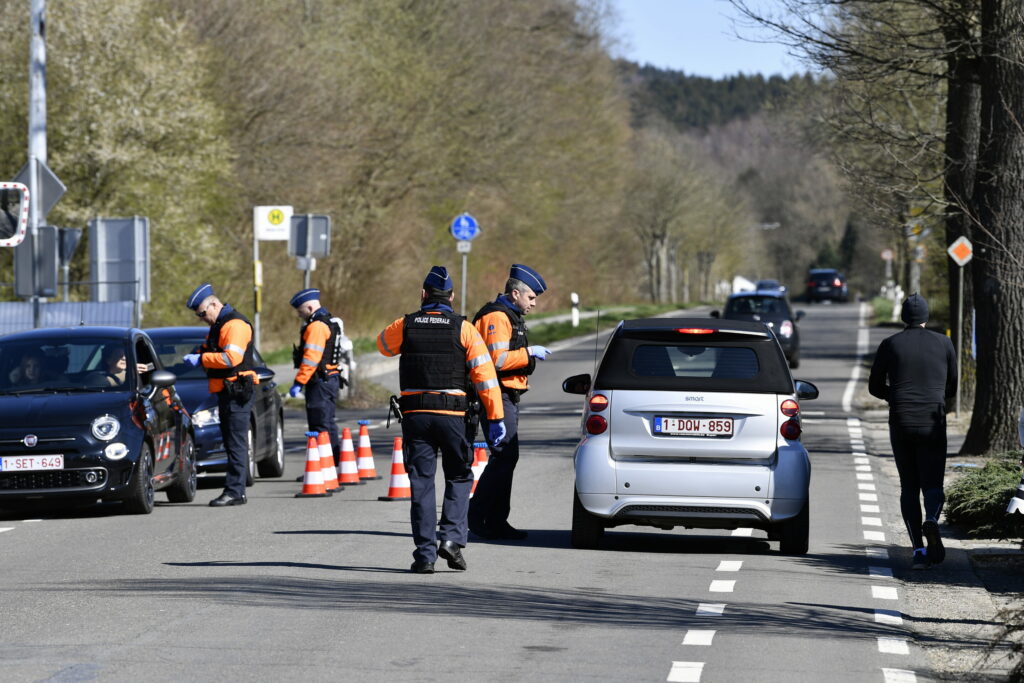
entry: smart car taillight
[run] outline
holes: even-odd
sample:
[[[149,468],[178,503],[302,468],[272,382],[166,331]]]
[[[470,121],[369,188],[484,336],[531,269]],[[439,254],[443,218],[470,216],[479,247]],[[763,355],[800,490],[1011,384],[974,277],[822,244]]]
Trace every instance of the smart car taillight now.
[[[586,422],[586,429],[589,434],[596,435],[601,434],[607,430],[607,421],[604,417],[597,415],[591,415]]]
[[[833,282],[833,286],[837,287],[841,287],[842,283],[840,279],[839,278],[835,278]]]
[[[798,414],[800,409],[798,403],[792,399],[787,399],[780,405],[780,410],[782,414],[788,417],[792,417]]]
[[[780,429],[780,434],[788,440],[794,440],[799,439],[802,431],[799,422],[792,419],[784,422]]]
[[[599,412],[607,408],[609,402],[606,396],[599,394],[594,394],[589,401],[589,409],[594,412]]]

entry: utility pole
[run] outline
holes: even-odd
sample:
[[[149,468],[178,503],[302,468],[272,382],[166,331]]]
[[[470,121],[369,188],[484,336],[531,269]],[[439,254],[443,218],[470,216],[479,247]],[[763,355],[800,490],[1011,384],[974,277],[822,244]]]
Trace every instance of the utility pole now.
[[[33,324],[37,329],[41,324],[40,298],[38,294],[39,230],[41,219],[41,205],[38,200],[41,196],[40,164],[47,164],[46,113],[46,56],[45,33],[45,0],[31,0],[31,36],[29,62],[29,95],[28,132],[29,186],[31,195],[35,200],[30,203],[29,232],[32,242],[31,280],[32,284]]]

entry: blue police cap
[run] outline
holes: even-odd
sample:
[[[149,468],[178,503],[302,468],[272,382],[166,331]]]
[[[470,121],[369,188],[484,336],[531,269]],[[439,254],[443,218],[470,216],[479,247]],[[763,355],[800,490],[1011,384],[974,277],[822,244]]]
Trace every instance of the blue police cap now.
[[[433,288],[445,291],[451,290],[453,287],[452,279],[448,272],[446,267],[440,266],[433,266],[427,275],[423,283],[423,289]]]
[[[290,305],[297,308],[307,301],[320,299],[320,290],[313,288],[308,288],[300,291],[294,295],[290,301]]]
[[[542,294],[547,288],[546,284],[541,275],[528,266],[520,264],[513,264],[511,268],[509,277],[521,281],[533,290],[536,295]]]
[[[210,283],[203,283],[196,288],[187,299],[185,306],[193,310],[197,310],[199,305],[207,298],[214,294],[212,286]]]

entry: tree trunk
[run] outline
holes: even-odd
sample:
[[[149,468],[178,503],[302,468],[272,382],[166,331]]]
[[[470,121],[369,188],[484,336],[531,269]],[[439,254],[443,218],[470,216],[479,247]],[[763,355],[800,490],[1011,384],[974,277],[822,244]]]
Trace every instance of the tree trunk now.
[[[981,115],[981,140],[973,204],[978,223],[974,231],[976,238],[973,265],[978,356],[976,397],[970,427],[961,453],[968,456],[1018,447],[1016,422],[1024,392],[1024,276],[1020,260],[1024,252],[1024,121],[1019,118],[1024,110],[1024,11],[1019,0],[982,0]]]
[[[980,131],[980,111],[981,93],[974,53],[979,39],[973,32],[974,23],[970,21],[950,21],[943,29],[945,44],[948,51],[946,80],[947,84],[944,186],[945,206],[945,243],[947,247],[962,236],[974,239],[969,213],[975,179]],[[961,362],[961,406],[968,406],[974,397],[973,360],[970,356],[973,300],[970,264],[962,269],[951,259],[947,259],[947,265],[951,337],[954,343],[961,339],[960,347],[956,349]],[[976,8],[978,0],[960,0],[958,9],[952,16],[970,17]],[[963,277],[963,302],[959,300],[957,283]],[[971,381],[965,383],[964,377],[969,377]]]

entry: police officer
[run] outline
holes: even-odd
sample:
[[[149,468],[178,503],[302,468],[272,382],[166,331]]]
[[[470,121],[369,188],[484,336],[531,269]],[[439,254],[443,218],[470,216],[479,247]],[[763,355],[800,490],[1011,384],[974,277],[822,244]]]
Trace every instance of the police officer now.
[[[544,360],[551,352],[543,346],[529,346],[524,318],[535,306],[537,297],[548,288],[539,273],[525,265],[515,263],[511,268],[504,292],[480,309],[473,321],[485,342],[499,377],[507,436],[502,444],[494,443],[488,438],[491,453],[488,464],[477,483],[477,488],[470,505],[469,526],[475,535],[489,539],[521,540],[527,537],[527,532],[513,527],[508,522],[513,475],[519,456],[518,421],[518,406],[521,395],[529,389],[528,377],[533,373],[537,360]],[[485,417],[482,421],[486,428],[488,423]]]
[[[943,484],[947,446],[945,401],[956,395],[957,383],[956,355],[948,336],[924,328],[928,318],[928,305],[924,298],[915,292],[903,302],[901,316],[907,327],[902,331],[883,340],[877,350],[869,378],[869,390],[872,395],[889,403],[889,421],[890,439],[901,485],[901,512],[913,545],[912,569],[920,569],[942,562],[945,554],[938,527],[938,520],[944,501]],[[924,501],[924,520],[922,524],[921,496]]]
[[[254,386],[259,380],[254,370],[253,351],[253,328],[246,318],[215,296],[211,284],[205,283],[196,288],[185,302],[210,328],[205,343],[200,346],[199,352],[185,355],[183,360],[193,366],[202,366],[207,374],[210,393],[217,394],[221,434],[227,454],[225,488],[222,494],[209,503],[213,507],[243,505],[247,502],[245,488],[249,457],[247,436],[254,397]]]
[[[332,315],[321,305],[319,289],[304,289],[295,294],[290,301],[300,319],[305,323],[300,331],[300,343],[294,350],[293,359],[297,372],[288,396],[297,397],[305,389],[306,414],[309,431],[328,431],[336,467],[339,463],[341,451],[337,425],[335,421],[336,403],[342,380],[338,365],[332,361],[336,347],[340,342],[340,331],[332,321]]]
[[[454,313],[452,280],[446,268],[434,265],[424,280],[419,310],[396,320],[386,327],[377,338],[378,351],[385,356],[401,355],[399,366],[404,459],[410,480],[412,497],[411,512],[412,534],[416,546],[411,570],[416,573],[433,573],[437,555],[446,560],[449,568],[464,571],[468,566],[460,550],[467,544],[467,509],[473,481],[471,448],[465,434],[465,415],[468,403],[466,389],[470,382],[490,420],[489,440],[500,444],[505,432],[498,380],[490,358],[477,330],[463,318]],[[439,531],[434,483],[438,449],[446,481]]]

